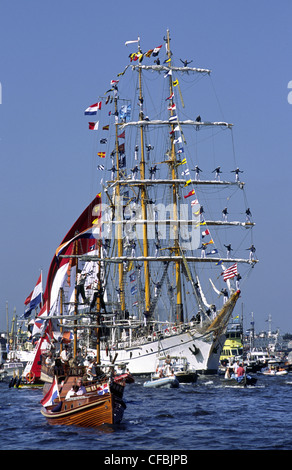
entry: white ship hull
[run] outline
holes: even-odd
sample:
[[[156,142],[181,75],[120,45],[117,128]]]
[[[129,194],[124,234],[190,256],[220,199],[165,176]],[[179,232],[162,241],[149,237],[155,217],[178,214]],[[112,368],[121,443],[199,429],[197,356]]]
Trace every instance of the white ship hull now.
[[[220,344],[224,344],[224,340],[222,341],[218,340],[214,341],[212,333],[203,336],[193,329],[187,332],[177,333],[166,336],[159,340],[152,338],[137,345],[118,345],[117,349],[113,349],[109,352],[101,348],[101,364],[110,364],[114,356],[116,356],[115,365],[126,364],[132,375],[146,375],[154,373],[157,360],[160,355],[180,356],[184,356],[189,363],[189,367],[202,374],[208,374],[217,373],[221,349]]]

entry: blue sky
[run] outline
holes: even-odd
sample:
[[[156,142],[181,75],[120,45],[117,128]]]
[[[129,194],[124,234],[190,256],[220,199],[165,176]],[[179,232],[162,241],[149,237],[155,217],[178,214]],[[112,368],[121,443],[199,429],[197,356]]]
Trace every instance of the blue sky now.
[[[288,103],[288,83],[292,78],[292,47],[291,28],[292,6],[290,2],[254,1],[236,2],[227,0],[202,2],[194,0],[147,2],[143,4],[133,1],[104,3],[92,0],[39,2],[34,0],[7,2],[0,1],[0,79],[2,94],[0,109],[0,151],[1,163],[0,182],[1,252],[0,329],[6,329],[5,307],[8,300],[10,319],[14,308],[19,316],[23,313],[23,302],[34,286],[42,268],[45,279],[55,249],[64,235],[98,190],[95,173],[92,169],[92,140],[83,111],[106,89],[110,81],[128,62],[125,41],[135,39],[139,34],[144,50],[160,45],[168,27],[172,38],[172,46],[178,57],[193,59],[196,65],[212,69],[212,79],[224,118],[233,123],[236,156],[240,167],[244,168],[247,194],[256,224],[254,239],[260,261],[242,295],[246,325],[254,311],[256,330],[266,329],[268,314],[272,315],[272,326],[284,332],[292,332],[290,287],[291,283],[291,191],[292,105]]]

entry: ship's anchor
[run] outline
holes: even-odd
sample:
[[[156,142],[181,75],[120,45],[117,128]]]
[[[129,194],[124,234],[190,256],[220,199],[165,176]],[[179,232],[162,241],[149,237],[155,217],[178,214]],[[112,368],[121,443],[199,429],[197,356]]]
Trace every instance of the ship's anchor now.
[[[197,355],[200,351],[199,348],[196,347],[194,343],[193,348],[194,348],[193,350],[190,346],[189,349],[193,355]]]

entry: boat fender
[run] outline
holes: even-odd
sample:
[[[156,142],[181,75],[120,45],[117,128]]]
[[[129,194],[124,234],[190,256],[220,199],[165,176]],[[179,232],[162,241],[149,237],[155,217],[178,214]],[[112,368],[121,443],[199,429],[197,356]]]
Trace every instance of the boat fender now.
[[[14,385],[16,381],[16,377],[14,377],[10,380],[9,387],[10,388],[12,388]]]
[[[19,377],[16,383],[16,388],[18,388],[20,386],[21,382],[21,377]]]

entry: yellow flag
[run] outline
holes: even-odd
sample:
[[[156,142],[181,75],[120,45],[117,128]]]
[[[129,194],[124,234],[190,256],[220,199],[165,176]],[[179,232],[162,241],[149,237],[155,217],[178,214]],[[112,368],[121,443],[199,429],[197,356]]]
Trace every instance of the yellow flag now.
[[[177,86],[179,84],[178,80],[174,80],[176,81],[173,81],[173,86]]]
[[[177,163],[176,166],[183,165],[181,164],[186,164],[187,162],[185,157],[181,162]]]
[[[184,187],[188,186],[191,182],[193,180],[189,179],[191,180],[187,180],[184,186]]]

